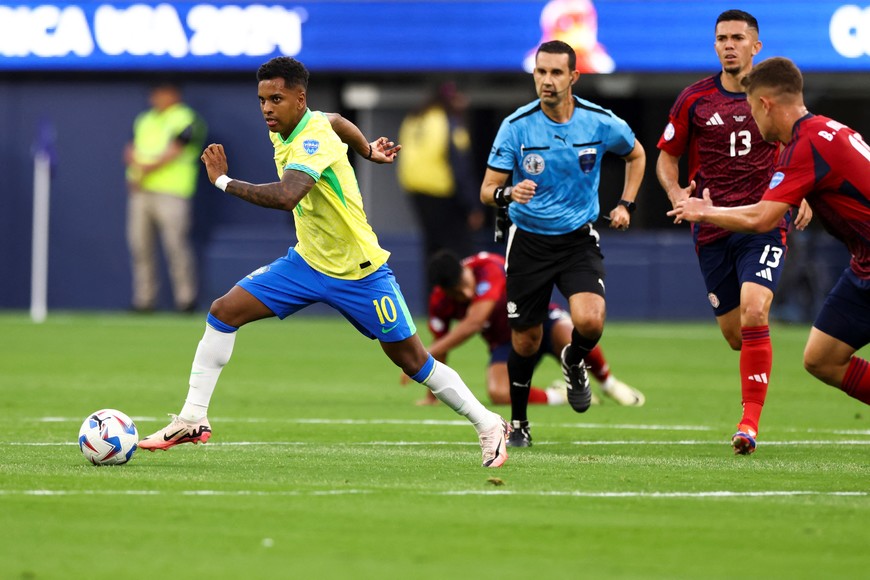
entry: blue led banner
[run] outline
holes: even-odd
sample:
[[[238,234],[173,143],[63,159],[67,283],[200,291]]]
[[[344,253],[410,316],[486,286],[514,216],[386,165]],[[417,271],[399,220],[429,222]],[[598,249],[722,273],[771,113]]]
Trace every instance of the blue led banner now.
[[[422,71],[503,72],[522,71],[539,42],[557,37],[576,47],[582,70],[601,72],[650,72],[709,71],[718,67],[713,48],[714,20],[719,13],[733,7],[733,2],[610,0],[491,1],[336,1],[324,0],[274,3],[226,2],[32,2],[0,3],[0,70],[249,70],[279,53],[296,57],[315,71],[356,72]],[[760,57],[780,55],[794,59],[805,71],[870,71],[870,4],[798,0],[786,2],[768,0],[738,3],[759,19],[764,48]]]

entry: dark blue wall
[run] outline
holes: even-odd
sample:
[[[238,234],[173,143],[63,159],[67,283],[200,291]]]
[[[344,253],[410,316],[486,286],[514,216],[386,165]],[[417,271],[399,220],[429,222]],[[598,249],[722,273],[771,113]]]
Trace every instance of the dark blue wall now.
[[[130,268],[125,236],[126,194],[122,150],[130,135],[134,116],[147,107],[147,79],[69,78],[56,80],[21,78],[0,82],[0,164],[4,178],[4,191],[0,199],[0,308],[24,308],[29,307],[31,244],[33,168],[32,147],[41,124],[47,122],[55,129],[57,158],[51,182],[49,308],[127,309],[130,298]],[[231,173],[252,182],[274,181],[276,177],[268,134],[259,112],[254,75],[250,78],[182,81],[186,100],[209,122],[209,141],[226,144]],[[209,184],[203,172],[197,198],[195,235],[201,255],[207,252],[212,233],[227,224],[246,223],[278,227],[288,223],[288,215],[255,207],[220,192]],[[324,110],[334,110],[336,106],[330,90],[322,98],[315,89],[311,95]],[[168,288],[164,288],[164,303],[168,305]],[[213,298],[207,288],[202,298]]]
[[[29,307],[33,170],[32,147],[41,123],[50,122],[56,133],[57,162],[53,173],[50,231],[49,309],[125,310],[130,304],[130,268],[125,236],[126,195],[122,151],[135,115],[147,106],[148,76],[56,76],[0,76],[0,166],[3,183],[0,207],[0,309],[23,309]],[[643,230],[644,221],[663,213],[665,200],[653,177],[654,145],[647,143],[648,168],[636,223],[629,233],[613,233],[602,227],[602,246],[606,259],[609,318],[622,319],[667,319],[710,318],[710,311],[686,226]],[[285,253],[294,238],[289,214],[255,207],[217,190],[202,176],[196,199],[195,235],[200,261],[200,307],[205,308],[243,275]],[[257,183],[276,180],[271,147],[258,107],[254,74],[216,78],[196,75],[180,80],[187,100],[209,123],[209,141],[225,144],[232,176]],[[364,196],[367,212],[382,245],[393,253],[390,261],[413,311],[422,315],[425,305],[421,252],[415,223],[407,200],[396,183],[394,167],[369,164],[352,155]],[[825,234],[803,235],[805,260],[787,260],[787,268],[814,276],[819,287],[809,301],[816,301],[846,262],[846,253]],[[406,106],[385,107],[357,115],[356,121],[370,136],[395,135]],[[340,110],[341,86],[336,79],[315,79],[308,95],[311,108],[321,110]],[[649,125],[639,132],[644,143],[654,139],[666,110],[652,112],[642,106],[632,109],[622,105],[635,126]],[[621,167],[609,184],[602,180],[602,198],[621,188]],[[485,153],[493,135],[476,135]],[[170,308],[169,290],[164,283],[162,305]],[[488,111],[491,119],[502,119],[502,111]]]

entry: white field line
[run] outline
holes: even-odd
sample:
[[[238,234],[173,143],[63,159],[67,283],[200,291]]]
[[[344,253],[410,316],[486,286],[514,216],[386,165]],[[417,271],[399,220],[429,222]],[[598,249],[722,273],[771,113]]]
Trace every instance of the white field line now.
[[[391,419],[337,419],[315,418],[288,418],[284,419],[264,418],[232,418],[210,417],[210,421],[214,422],[237,423],[248,423],[252,424],[265,423],[344,425],[409,425],[432,426],[457,426],[468,427],[468,420],[413,420]],[[619,429],[693,431],[709,431],[713,429],[709,426],[691,425],[669,425],[623,424],[576,423],[557,423],[535,422],[535,426],[541,426],[592,429]],[[81,423],[85,417],[42,417],[26,419],[28,421],[50,423]],[[135,416],[131,419],[137,422],[166,422],[165,417],[153,417]]]
[[[210,419],[215,423],[238,423],[253,424],[270,423],[274,424],[363,425],[457,426],[468,427],[468,422],[464,420],[411,420],[389,419],[337,419],[315,418],[288,418],[282,419],[249,417],[251,418],[233,418],[218,417]],[[584,429],[607,430],[670,431],[691,431],[708,432],[721,430],[715,427],[704,425],[619,424],[601,423],[559,423],[535,422],[534,426]],[[846,429],[821,429],[777,428],[776,432],[795,433],[821,433],[837,435],[870,436],[870,430]],[[66,417],[50,416],[22,419],[27,422],[58,423],[67,423],[80,424],[84,417]],[[157,417],[135,416],[134,421],[143,423],[148,422],[165,422],[165,417]]]
[[[573,491],[456,490],[426,491],[395,489],[362,490],[356,489],[314,490],[307,491],[295,490],[264,491],[260,490],[181,490],[177,491],[157,490],[55,490],[43,489],[21,490],[0,490],[0,496],[27,496],[46,497],[69,496],[195,496],[218,497],[295,497],[361,495],[372,495],[398,492],[419,495],[454,496],[507,496],[564,497],[614,499],[636,498],[649,499],[690,499],[768,497],[805,497],[809,496],[822,497],[867,497],[870,492],[858,491],[827,491],[781,490],[751,491],[742,492],[727,490],[719,490],[696,492],[595,492]]]
[[[199,444],[203,448],[253,446],[292,446],[335,447],[377,446],[388,447],[419,446],[479,446],[477,441],[373,441],[342,443],[331,443],[288,441],[227,441]],[[565,444],[597,446],[657,446],[680,445],[686,446],[723,445],[731,445],[727,440],[659,440],[655,441],[641,440],[583,440],[581,441],[536,441],[534,446],[561,445]],[[809,440],[763,440],[763,446],[863,446],[870,445],[870,440],[829,440],[811,439]],[[42,447],[65,446],[78,446],[77,441],[57,442],[18,442],[0,441],[0,446]]]

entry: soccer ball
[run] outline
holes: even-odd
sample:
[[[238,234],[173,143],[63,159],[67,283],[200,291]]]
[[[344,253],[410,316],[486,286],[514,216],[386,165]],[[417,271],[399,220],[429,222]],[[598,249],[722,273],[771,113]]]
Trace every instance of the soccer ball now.
[[[95,465],[118,465],[126,463],[131,459],[138,445],[139,439],[137,429],[133,421],[124,413],[114,409],[104,409],[92,413],[83,423],[80,430],[78,439],[81,451],[85,458]]]

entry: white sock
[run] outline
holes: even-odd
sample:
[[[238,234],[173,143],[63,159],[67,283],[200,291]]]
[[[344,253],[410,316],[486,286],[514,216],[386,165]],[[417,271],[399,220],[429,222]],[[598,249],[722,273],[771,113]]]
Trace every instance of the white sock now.
[[[486,409],[476,398],[462,380],[458,373],[446,365],[436,361],[432,372],[424,384],[428,387],[437,398],[459,414],[468,418],[478,432],[491,428],[499,421],[498,415]]]
[[[184,405],[179,415],[181,419],[191,422],[198,421],[206,417],[209,403],[222,369],[229,360],[233,349],[236,333],[223,333],[206,324],[206,330],[198,346],[193,362],[189,382],[190,388]]]

